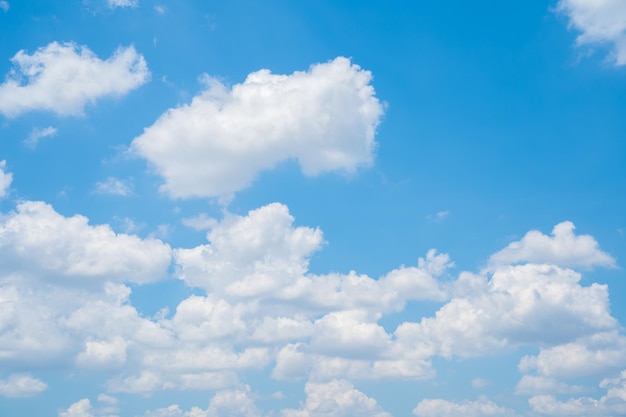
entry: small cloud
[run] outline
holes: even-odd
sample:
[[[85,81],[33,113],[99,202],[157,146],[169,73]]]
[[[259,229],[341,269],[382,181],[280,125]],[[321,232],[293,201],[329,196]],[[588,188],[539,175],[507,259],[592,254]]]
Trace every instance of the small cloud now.
[[[44,128],[33,128],[30,133],[27,139],[22,142],[31,149],[35,149],[37,146],[40,139],[47,137],[54,136],[58,131],[57,129],[51,126]]]
[[[425,218],[428,220],[436,222],[440,222],[444,220],[450,213],[450,211],[448,210],[443,210],[445,211],[440,211],[435,214],[435,215],[430,214]]]
[[[106,181],[102,182],[98,182],[96,185],[95,192],[99,194],[105,194],[123,196],[128,196],[132,194],[132,188],[124,181],[117,179],[113,177],[108,177]]]
[[[138,0],[107,0],[107,5],[108,3],[109,8],[128,7],[130,7],[134,8],[138,6],[139,2]]]
[[[20,397],[30,397],[40,393],[47,389],[47,384],[38,379],[32,377],[28,375],[16,374],[11,376],[5,380],[0,380],[0,396],[13,398]]]
[[[170,234],[172,230],[172,227],[168,224],[160,224],[154,232],[150,233],[148,237],[150,238],[163,240],[167,238]]]
[[[472,387],[478,389],[483,388],[489,384],[490,383],[486,380],[481,378],[474,378],[471,382]]]
[[[13,174],[5,171],[6,165],[6,160],[2,160],[0,163],[0,198],[7,196],[7,191],[11,184],[13,179]]]
[[[156,5],[155,4],[154,9],[159,15],[163,15],[165,14],[167,10],[166,6],[162,5]]]
[[[9,8],[9,4],[8,2],[4,0],[0,0],[0,9],[2,9],[5,13],[8,12]]]
[[[286,397],[284,393],[280,391],[277,391],[273,393],[272,396],[273,399],[281,400],[286,398]]]
[[[197,231],[208,230],[214,227],[218,223],[217,220],[211,217],[204,213],[201,213],[196,216],[187,218],[183,218],[181,222],[185,226],[193,229]]]

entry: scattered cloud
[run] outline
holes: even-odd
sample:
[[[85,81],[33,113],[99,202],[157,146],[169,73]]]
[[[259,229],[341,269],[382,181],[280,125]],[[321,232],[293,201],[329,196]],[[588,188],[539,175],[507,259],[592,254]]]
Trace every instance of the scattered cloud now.
[[[4,380],[0,379],[0,396],[9,397],[30,397],[39,394],[47,389],[47,384],[38,379],[32,377],[28,375],[20,374],[15,374]]]
[[[555,396],[549,395],[540,395],[529,398],[529,403],[533,411],[542,415],[563,416],[579,416],[583,415],[587,416],[609,416],[622,415],[626,414],[626,371],[623,371],[619,378],[608,378],[601,381],[600,387],[606,389],[606,394],[598,399],[586,397],[571,398],[565,401],[559,401]]]
[[[82,399],[76,402],[66,409],[59,412],[57,417],[118,417],[118,409],[117,405],[118,401],[115,397],[108,396],[101,393],[98,397],[98,404],[94,407],[89,399]]]
[[[434,215],[430,214],[426,217],[427,219],[432,221],[439,222],[443,221],[450,213],[450,211],[448,210],[443,210],[445,211],[440,211],[438,212]]]
[[[488,384],[489,386],[489,381],[485,379],[481,378],[473,378],[471,382],[472,387],[478,389],[486,387]]]
[[[485,417],[489,416],[506,417],[516,417],[517,415],[514,411],[498,405],[485,397],[481,397],[476,401],[469,401],[461,403],[457,403],[441,399],[426,399],[421,401],[412,412],[418,417],[456,417],[460,416],[469,417]]]
[[[14,66],[4,83],[0,84],[0,112],[9,117],[14,117],[28,111],[39,110],[50,111],[63,116],[82,114],[86,105],[106,96],[121,96],[147,82],[150,76],[145,59],[131,46],[125,48],[121,47],[108,59],[102,60],[86,47],[71,43],[60,44],[52,41],[49,45],[40,48],[30,56],[22,49],[11,60]]]
[[[33,128],[30,133],[28,137],[24,142],[25,145],[31,149],[35,149],[37,146],[40,139],[56,135],[57,129],[51,126],[44,128]]]
[[[139,0],[107,0],[107,3],[110,8],[126,7],[130,7],[134,8],[139,6]]]
[[[511,243],[504,249],[491,256],[489,262],[493,265],[527,262],[553,264],[565,267],[582,267],[589,268],[597,266],[608,267],[616,267],[615,259],[608,254],[600,250],[598,243],[591,235],[574,235],[575,226],[572,222],[566,221],[556,225],[552,231],[552,236],[547,236],[536,230],[530,231],[519,241]]]
[[[159,4],[160,5],[155,5],[154,8],[155,12],[160,15],[164,15],[167,11],[167,7]]]
[[[6,171],[6,160],[2,160],[0,163],[0,198],[5,197],[10,186],[13,180],[13,174]]]
[[[313,65],[307,72],[296,72],[290,75],[276,75],[265,69],[249,74],[245,81],[229,88],[209,76],[202,78],[206,88],[188,104],[169,110],[132,142],[132,150],[149,161],[165,181],[160,190],[175,198],[200,197],[228,197],[251,184],[259,173],[273,168],[284,161],[297,160],[304,174],[310,176],[333,171],[354,172],[358,167],[372,165],[376,148],[375,136],[377,127],[383,114],[383,106],[376,97],[371,82],[372,74],[353,64],[346,58],[341,57],[329,62]]]
[[[621,0],[559,0],[556,10],[569,18],[569,26],[580,32],[575,42],[580,46],[585,45],[608,45],[611,49],[610,60],[617,66],[626,65],[626,3]]]
[[[383,410],[373,398],[367,396],[359,390],[355,389],[352,384],[344,380],[335,380],[325,383],[320,383],[308,382],[305,386],[306,400],[301,409],[295,410],[283,410],[280,417],[321,417],[325,416],[340,417],[391,417],[391,415]]]
[[[9,11],[10,6],[8,2],[9,1],[4,0],[0,0],[0,9],[2,9],[5,13]]]
[[[96,183],[95,190],[96,193],[101,194],[113,195],[122,196],[129,196],[133,193],[132,188],[128,183],[128,181],[121,180],[113,177],[108,177],[105,181]]]

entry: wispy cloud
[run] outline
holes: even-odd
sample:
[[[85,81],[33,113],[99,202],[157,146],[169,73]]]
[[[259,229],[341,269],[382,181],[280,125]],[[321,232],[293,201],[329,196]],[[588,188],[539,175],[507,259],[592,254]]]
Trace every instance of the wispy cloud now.
[[[99,194],[105,194],[123,196],[128,196],[132,194],[132,189],[128,182],[112,177],[108,177],[105,181],[96,183],[95,192]]]
[[[31,149],[35,149],[37,146],[40,139],[47,137],[54,136],[59,131],[55,127],[49,126],[45,128],[33,128],[30,133],[28,137],[24,140],[24,144]]]

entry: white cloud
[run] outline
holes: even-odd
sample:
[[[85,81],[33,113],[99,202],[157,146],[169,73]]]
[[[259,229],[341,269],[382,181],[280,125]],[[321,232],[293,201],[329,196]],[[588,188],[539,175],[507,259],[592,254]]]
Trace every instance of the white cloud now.
[[[577,39],[577,45],[592,45],[603,44],[608,45],[612,48],[611,59],[616,65],[626,65],[626,3],[621,0],[560,0],[557,7],[558,11],[568,16],[570,26],[581,32]]]
[[[606,394],[599,398],[584,397],[572,398],[565,401],[559,401],[554,396],[548,395],[541,395],[530,398],[529,403],[533,411],[541,414],[559,416],[559,417],[572,415],[577,416],[605,416],[626,415],[626,371],[623,371],[619,378],[608,378],[601,381],[600,387],[606,389]]]
[[[535,369],[542,376],[562,378],[595,375],[601,375],[615,370],[626,365],[626,357],[624,353],[626,349],[626,337],[615,331],[601,332],[579,338],[572,342],[548,348],[541,348],[538,356],[524,356],[519,363],[519,369],[523,372],[528,372]]]
[[[367,396],[345,380],[334,380],[326,383],[320,383],[308,382],[305,386],[306,400],[301,409],[295,410],[283,410],[280,417],[391,417],[391,415],[383,410],[373,398]]]
[[[118,408],[117,406],[118,400],[114,397],[103,394],[98,395],[98,403],[101,404],[94,407],[89,399],[85,398],[74,403],[66,409],[59,412],[57,417],[117,417]]]
[[[15,374],[4,380],[0,379],[0,396],[9,397],[30,397],[39,394],[47,389],[47,384],[38,379],[32,377],[28,375],[20,374]]]
[[[6,171],[6,160],[2,160],[0,163],[0,198],[5,197],[10,186],[13,180],[13,174]]]
[[[260,417],[261,415],[257,409],[250,395],[249,388],[243,390],[225,391],[220,391],[213,396],[207,409],[203,410],[197,407],[190,408],[192,409],[186,412],[182,411],[178,405],[172,405],[168,407],[155,410],[147,411],[142,417]]]
[[[460,403],[456,403],[441,399],[425,399],[420,402],[412,412],[419,417],[456,417],[460,416],[467,417],[485,417],[489,416],[506,417],[515,417],[516,413],[514,411],[498,405],[484,397],[480,397],[477,401],[471,401]]]
[[[101,194],[105,194],[123,196],[128,196],[132,194],[132,189],[128,182],[112,177],[108,177],[105,181],[96,183],[95,192]]]
[[[427,219],[432,221],[439,222],[443,221],[450,213],[450,211],[448,210],[443,210],[445,211],[440,211],[438,212],[434,215],[430,215],[430,214],[426,217]]]
[[[110,8],[127,7],[131,7],[136,8],[139,4],[139,0],[107,0],[107,3]]]
[[[481,378],[474,378],[473,380],[472,378],[471,384],[473,388],[480,389],[486,387],[488,384],[489,386],[489,381],[485,379]]]
[[[600,250],[598,243],[591,235],[574,235],[575,226],[572,222],[566,221],[558,224],[553,228],[551,237],[534,230],[529,232],[519,241],[511,243],[504,249],[491,256],[490,264],[508,264],[524,262],[543,263],[553,264],[566,267],[581,267],[590,268],[595,266],[616,267],[614,258]]]
[[[51,126],[44,128],[33,128],[30,133],[28,137],[24,142],[25,145],[31,149],[35,149],[40,139],[56,135],[57,129]]]
[[[106,96],[121,96],[145,83],[150,75],[144,58],[131,46],[125,48],[121,47],[108,59],[102,60],[85,46],[79,46],[73,43],[60,44],[52,41],[49,45],[40,48],[30,56],[22,49],[11,60],[14,65],[5,82],[0,85],[0,112],[9,117],[14,117],[24,112],[35,110],[46,110],[62,115],[81,115],[86,105]]]
[[[553,345],[574,340],[578,337],[613,329],[617,326],[617,321],[610,315],[607,286],[595,284],[585,288],[579,285],[580,275],[574,271],[546,265],[528,264],[501,268],[494,272],[489,281],[486,277],[463,273],[453,285],[452,291],[458,294],[438,310],[434,317],[425,317],[418,323],[402,323],[395,332],[399,348],[409,351],[417,349],[430,351],[445,357],[483,355],[508,347],[523,345]]]
[[[406,300],[415,299],[443,300],[446,296],[433,277],[441,274],[452,265],[448,256],[429,251],[425,259],[420,259],[417,267],[400,267],[378,280],[352,272],[348,274],[307,275],[309,257],[323,245],[322,232],[318,229],[293,226],[294,220],[287,207],[281,204],[274,203],[249,212],[246,216],[227,214],[224,220],[214,225],[207,236],[210,243],[189,249],[179,249],[175,251],[178,274],[188,285],[203,288],[213,293],[239,299],[272,299],[272,305],[281,302],[292,304],[297,303],[299,309],[307,308],[327,310],[332,309],[344,310],[365,307],[392,310],[401,309]]]
[[[55,276],[61,279],[111,280],[142,283],[163,279],[170,262],[170,247],[157,239],[141,239],[136,236],[114,233],[108,225],[90,226],[86,217],[77,215],[68,218],[56,213],[51,206],[41,202],[26,201],[17,205],[17,211],[0,218],[0,256],[4,271],[29,271]]]
[[[8,2],[9,1],[4,0],[0,0],[0,9],[2,9],[5,13],[9,11],[10,6]]]
[[[383,114],[383,108],[370,84],[371,74],[344,58],[337,58],[331,62],[313,65],[307,72],[296,72],[290,75],[276,75],[265,69],[249,74],[244,82],[228,88],[215,79],[205,76],[206,89],[194,98],[190,104],[170,109],[133,141],[132,149],[150,162],[165,181],[161,189],[172,197],[228,197],[249,185],[260,173],[288,160],[297,160],[305,175],[312,176],[331,171],[353,172],[360,166],[370,165],[374,159],[376,129]]]

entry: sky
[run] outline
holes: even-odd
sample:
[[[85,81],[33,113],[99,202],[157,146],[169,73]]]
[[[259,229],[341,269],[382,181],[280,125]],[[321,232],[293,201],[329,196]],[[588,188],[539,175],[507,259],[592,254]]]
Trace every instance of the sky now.
[[[622,0],[433,1],[139,0],[0,0],[0,417],[465,417],[626,416],[626,283],[624,273],[626,241],[626,3]]]

